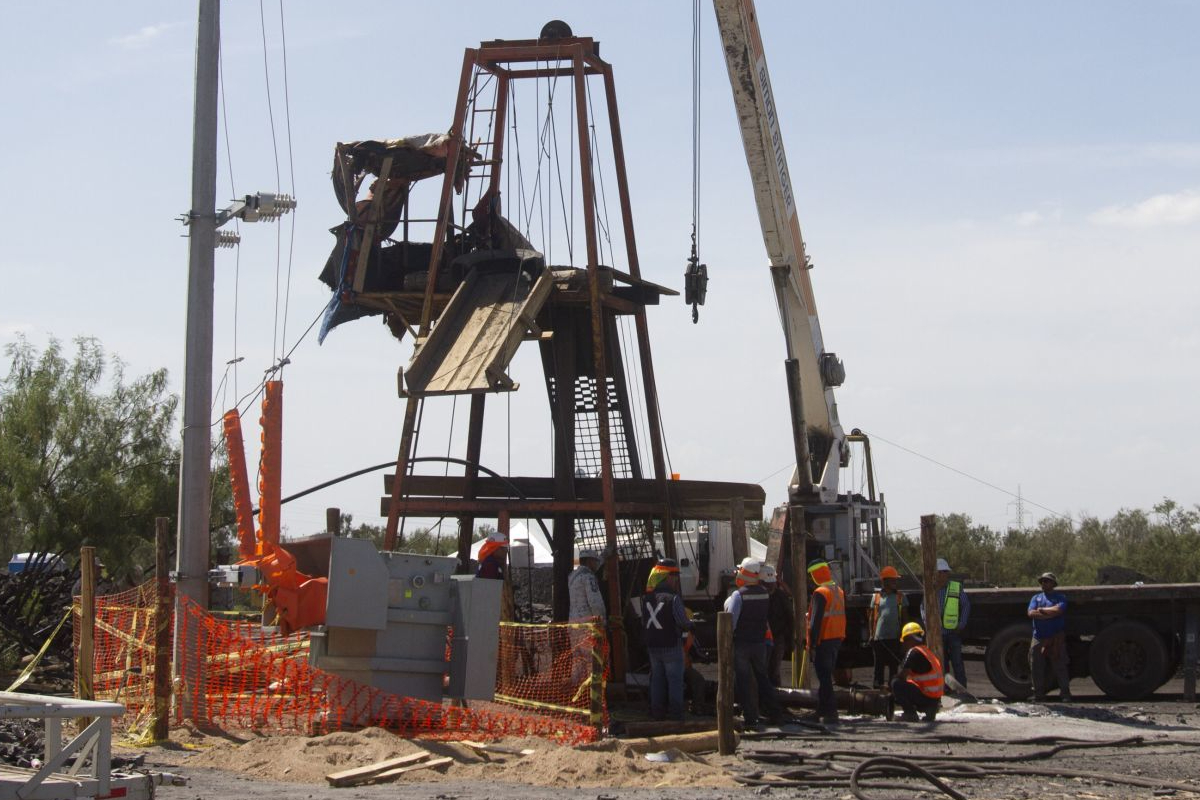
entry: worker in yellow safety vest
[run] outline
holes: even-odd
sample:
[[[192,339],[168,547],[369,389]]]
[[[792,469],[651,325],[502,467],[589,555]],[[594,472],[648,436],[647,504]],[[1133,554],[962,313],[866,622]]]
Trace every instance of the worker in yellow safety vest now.
[[[924,644],[924,630],[918,623],[912,622],[905,625],[902,631],[901,641],[906,649],[905,657],[892,685],[894,702],[903,709],[901,720],[909,722],[918,721],[918,712],[924,713],[926,722],[935,720],[944,688],[944,675],[941,663],[934,652]]]
[[[833,685],[833,673],[836,665],[838,652],[845,637],[846,624],[844,591],[836,584],[830,565],[821,559],[809,563],[808,573],[815,588],[809,603],[808,622],[808,651],[818,679],[818,693],[816,718],[828,724],[838,723],[838,714]]]
[[[880,572],[881,588],[873,594],[869,611],[868,630],[874,658],[873,684],[875,688],[882,688],[888,685],[885,681],[885,668],[888,682],[894,677],[904,653],[900,641],[901,629],[908,620],[905,597],[898,589],[899,573],[894,566],[885,566]]]
[[[961,580],[951,580],[951,567],[944,558],[938,558],[935,580],[941,612],[943,650],[956,680],[965,688],[968,684],[962,654],[962,635],[967,625],[971,608],[968,595],[964,590]],[[927,622],[926,608],[922,602],[921,617],[923,622]]]

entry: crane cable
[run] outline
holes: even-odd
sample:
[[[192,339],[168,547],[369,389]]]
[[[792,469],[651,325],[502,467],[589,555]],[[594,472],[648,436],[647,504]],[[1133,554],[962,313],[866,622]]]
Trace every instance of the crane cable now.
[[[692,216],[691,249],[685,272],[685,302],[692,306],[692,323],[697,324],[699,319],[698,307],[705,302],[707,283],[707,266],[699,262],[700,204],[700,188],[701,168],[700,145],[701,89],[701,19],[700,0],[693,0],[692,19]]]

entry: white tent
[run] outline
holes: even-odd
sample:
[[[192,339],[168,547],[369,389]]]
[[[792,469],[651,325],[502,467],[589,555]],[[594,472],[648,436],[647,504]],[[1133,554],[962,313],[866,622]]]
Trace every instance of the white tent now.
[[[553,556],[550,544],[540,526],[535,523],[531,530],[521,521],[513,520],[510,524],[510,566],[517,568],[548,566],[553,565]],[[485,540],[478,540],[471,545],[471,558],[477,561],[479,551]]]

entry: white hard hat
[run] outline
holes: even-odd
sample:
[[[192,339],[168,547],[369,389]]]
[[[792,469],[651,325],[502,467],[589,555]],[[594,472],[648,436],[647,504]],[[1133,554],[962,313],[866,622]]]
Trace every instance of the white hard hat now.
[[[743,571],[751,573],[757,574],[761,571],[763,566],[761,562],[748,555],[741,562],[738,568]]]
[[[951,568],[948,563],[944,558],[937,558],[937,571],[942,572],[942,571],[947,572],[951,571]]]
[[[580,562],[586,559],[602,560],[599,552],[594,549],[580,549],[578,556]]]
[[[503,533],[498,530],[494,530],[489,533],[487,539],[488,541],[504,543],[507,544],[507,537]]]
[[[762,566],[760,573],[760,581],[772,583],[777,581],[777,573],[775,568],[771,565],[767,564]]]

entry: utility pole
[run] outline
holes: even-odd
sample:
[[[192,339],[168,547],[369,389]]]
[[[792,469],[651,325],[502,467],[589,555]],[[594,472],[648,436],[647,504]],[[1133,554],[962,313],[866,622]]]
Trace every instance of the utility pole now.
[[[218,68],[220,48],[220,0],[199,0],[195,82],[191,207],[188,214],[189,234],[189,262],[183,400],[183,420],[178,519],[176,632],[188,632],[175,638],[175,672],[184,682],[178,697],[184,719],[204,718],[201,664],[197,646],[198,624],[184,625],[181,617],[185,598],[207,609],[208,597],[210,490],[210,408],[212,389],[212,354],[216,226],[216,198],[218,95]]]

